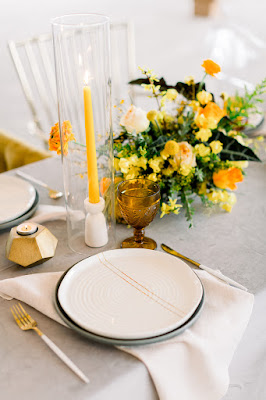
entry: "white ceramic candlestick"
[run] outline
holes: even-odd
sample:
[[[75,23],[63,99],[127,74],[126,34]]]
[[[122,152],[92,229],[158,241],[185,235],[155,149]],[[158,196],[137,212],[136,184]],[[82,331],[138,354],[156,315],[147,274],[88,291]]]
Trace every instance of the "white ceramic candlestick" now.
[[[108,243],[108,238],[106,222],[105,217],[102,211],[104,210],[105,203],[104,199],[100,197],[100,201],[97,203],[90,203],[88,198],[84,199],[84,204],[87,215],[85,221],[85,242],[87,246],[92,247],[101,247]]]

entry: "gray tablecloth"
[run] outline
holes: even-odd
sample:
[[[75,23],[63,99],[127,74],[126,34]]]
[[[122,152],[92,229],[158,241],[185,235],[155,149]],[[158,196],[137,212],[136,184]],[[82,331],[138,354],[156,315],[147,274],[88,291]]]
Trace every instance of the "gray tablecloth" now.
[[[266,366],[265,356],[266,342],[265,336],[266,328],[265,308],[266,292],[266,247],[265,243],[266,223],[266,163],[259,164],[253,163],[248,169],[246,178],[237,191],[238,203],[230,214],[219,211],[210,213],[197,202],[193,229],[189,229],[183,213],[178,216],[170,215],[163,218],[156,218],[147,230],[148,234],[157,241],[158,245],[163,242],[194,259],[215,269],[219,268],[222,272],[248,287],[250,291],[257,295],[252,319],[232,362],[230,370],[231,383],[225,400],[263,400],[266,396],[265,380]],[[86,340],[70,330],[50,320],[36,311],[30,310],[37,320],[43,331],[67,353],[91,379],[91,385],[82,385],[33,332],[23,333],[15,326],[9,308],[11,303],[0,299],[0,356],[1,362],[0,391],[2,400],[25,399],[79,399],[103,400],[108,399],[158,399],[152,382],[144,365],[134,358],[114,348],[97,344]],[[27,269],[15,265],[5,258],[5,244],[10,231],[1,231],[0,236],[0,279],[32,273],[64,270],[84,257],[74,253],[67,247],[66,223],[62,221],[44,223],[59,240],[55,257],[36,267]],[[37,178],[44,180],[52,187],[63,189],[63,184],[60,160],[55,158],[28,165],[21,169]],[[38,188],[41,204],[64,204],[63,199],[54,201],[49,198],[45,189]],[[121,225],[117,227],[117,246],[129,233],[126,226]]]

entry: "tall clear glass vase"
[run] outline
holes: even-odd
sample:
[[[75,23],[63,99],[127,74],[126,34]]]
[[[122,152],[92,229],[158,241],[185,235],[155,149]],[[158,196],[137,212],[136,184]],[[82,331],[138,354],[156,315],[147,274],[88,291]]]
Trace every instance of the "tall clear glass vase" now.
[[[89,255],[115,246],[114,194],[113,163],[113,139],[111,115],[111,85],[110,62],[109,19],[104,16],[93,14],[80,15],[76,14],[55,18],[52,23],[54,46],[58,102],[60,135],[67,216],[68,240],[70,248],[76,252]],[[97,220],[97,211],[101,214]],[[88,217],[93,215],[88,223]]]

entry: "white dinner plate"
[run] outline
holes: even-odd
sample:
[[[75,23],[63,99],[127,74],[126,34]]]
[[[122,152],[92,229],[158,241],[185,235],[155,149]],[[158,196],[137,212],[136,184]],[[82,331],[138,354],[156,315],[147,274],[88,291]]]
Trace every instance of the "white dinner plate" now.
[[[29,183],[23,180],[16,177],[1,174],[0,177],[0,224],[6,223],[15,219],[26,213],[32,207],[36,197],[36,192],[33,186]]]
[[[172,330],[182,325],[190,318],[197,308],[202,298],[203,292],[202,285],[196,274],[182,261],[164,253],[143,249],[117,249],[98,254],[80,261],[67,272],[60,285],[58,292],[58,299],[63,310],[77,325],[95,334],[118,339],[141,339],[163,334]]]

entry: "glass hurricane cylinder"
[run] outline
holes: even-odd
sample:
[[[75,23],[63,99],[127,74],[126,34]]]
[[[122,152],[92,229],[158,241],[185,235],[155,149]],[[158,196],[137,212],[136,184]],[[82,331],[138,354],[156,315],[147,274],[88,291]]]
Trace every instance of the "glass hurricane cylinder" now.
[[[111,85],[110,62],[109,19],[104,16],[92,14],[82,15],[76,14],[56,18],[52,21],[58,101],[60,134],[67,218],[68,240],[70,248],[79,253],[88,255],[114,247],[115,241],[114,196],[113,173],[113,148],[111,114]],[[85,224],[87,212],[84,205],[85,198],[92,204],[104,204],[103,214],[107,230],[105,234],[106,239],[93,241],[100,228],[96,218],[91,221],[89,235],[93,236],[92,245],[85,242]]]

